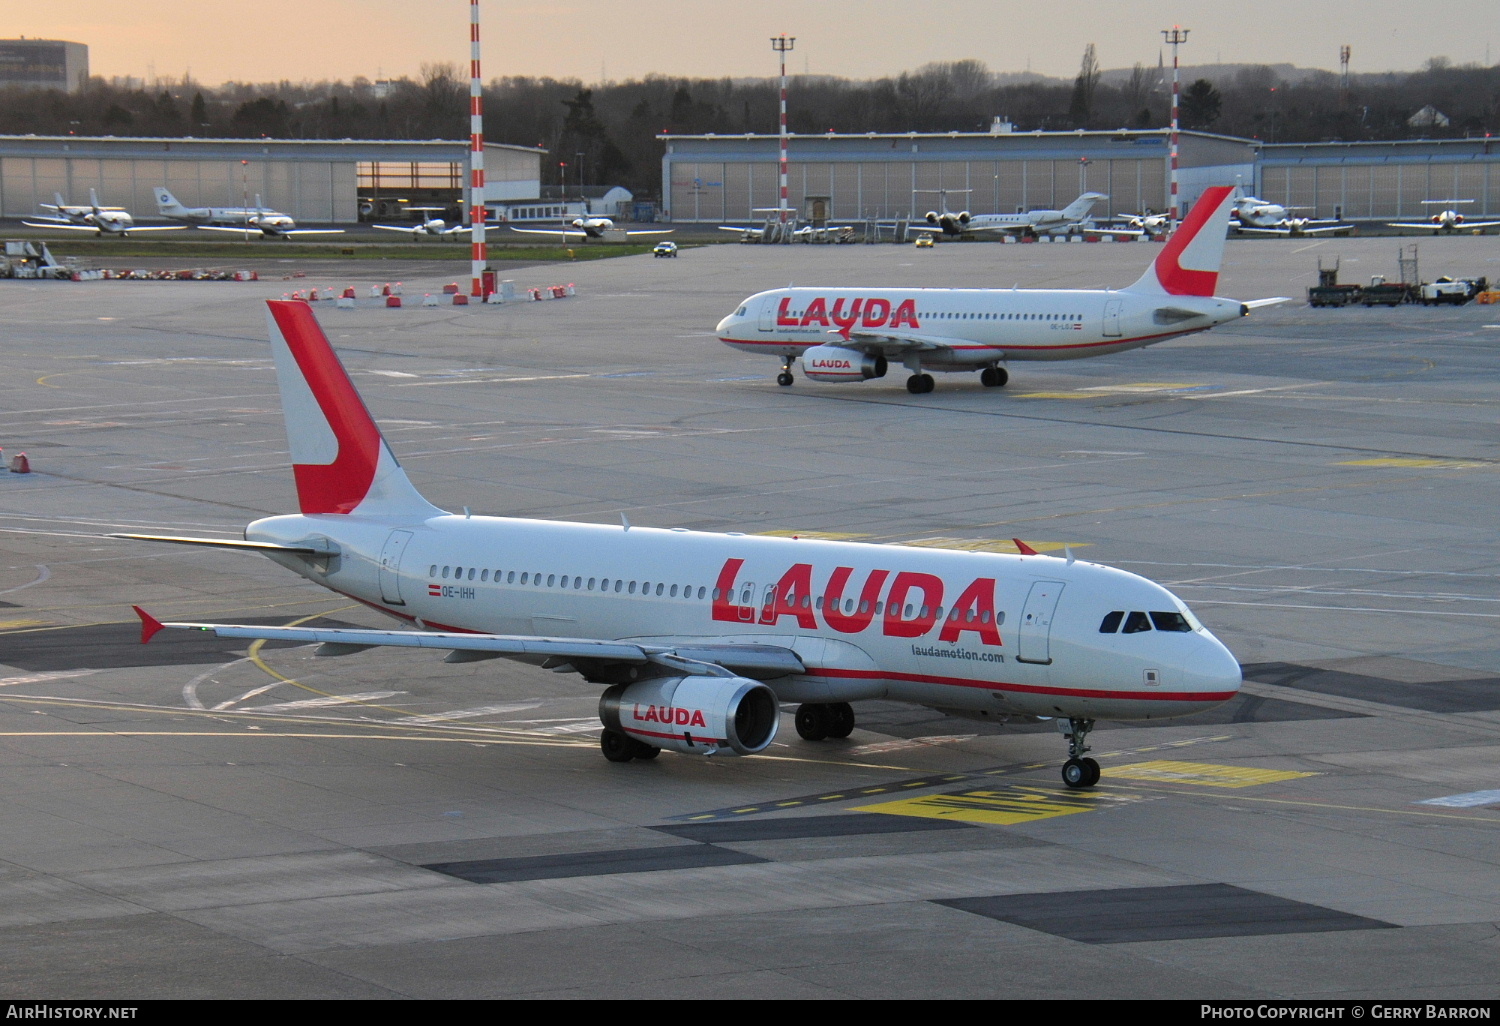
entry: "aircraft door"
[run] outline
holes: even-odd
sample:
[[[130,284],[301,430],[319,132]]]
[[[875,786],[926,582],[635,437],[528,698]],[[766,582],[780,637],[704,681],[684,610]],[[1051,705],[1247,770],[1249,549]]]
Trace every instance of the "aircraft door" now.
[[[393,531],[388,537],[381,553],[379,571],[379,579],[382,601],[394,605],[405,605],[401,594],[399,570],[403,552],[414,535],[409,531]]]
[[[774,331],[778,304],[775,296],[763,298],[760,309],[758,326],[760,331],[767,332]]]
[[[1047,665],[1052,662],[1050,654],[1050,630],[1057,604],[1064,587],[1064,583],[1052,581],[1039,581],[1032,584],[1023,609],[1017,634],[1017,661]]]
[[[739,620],[745,622],[754,622],[758,608],[754,605],[755,595],[755,586],[753,582],[746,581],[741,583],[741,589],[737,607]]]
[[[1107,337],[1118,337],[1122,334],[1120,320],[1123,303],[1121,300],[1107,300],[1104,309],[1104,317],[1103,334]]]

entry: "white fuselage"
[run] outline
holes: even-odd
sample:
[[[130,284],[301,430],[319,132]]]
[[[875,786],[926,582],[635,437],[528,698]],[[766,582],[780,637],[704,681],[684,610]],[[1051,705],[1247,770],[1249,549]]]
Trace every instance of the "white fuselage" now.
[[[208,208],[190,208],[174,213],[164,213],[164,216],[194,224],[218,225],[235,227],[243,226],[270,234],[289,231],[296,227],[295,220],[291,216],[276,211],[251,208]]]
[[[1236,202],[1233,212],[1240,222],[1258,227],[1272,227],[1280,225],[1287,220],[1289,211],[1285,206],[1268,202],[1254,197],[1247,197]]]
[[[1232,698],[1240,683],[1240,667],[1225,647],[1167,589],[1136,575],[1091,563],[1053,558],[500,518],[442,515],[411,521],[342,515],[290,515],[259,520],[246,529],[247,540],[292,544],[325,537],[340,553],[322,563],[280,553],[271,558],[324,586],[427,629],[680,644],[757,643],[793,648],[808,669],[805,675],[769,681],[782,701],[836,702],[885,697],[968,714],[1135,719],[1185,715]],[[1176,629],[1101,634],[1101,622],[1110,612],[1180,615]]]
[[[1153,295],[1122,290],[932,289],[790,288],[757,293],[718,324],[718,335],[725,344],[742,351],[792,357],[813,346],[840,344],[840,328],[875,333],[884,330],[938,341],[942,348],[921,353],[921,366],[932,369],[977,367],[1009,360],[1067,360],[1121,351],[1204,330],[1240,317],[1244,309],[1238,301],[1214,297]]]

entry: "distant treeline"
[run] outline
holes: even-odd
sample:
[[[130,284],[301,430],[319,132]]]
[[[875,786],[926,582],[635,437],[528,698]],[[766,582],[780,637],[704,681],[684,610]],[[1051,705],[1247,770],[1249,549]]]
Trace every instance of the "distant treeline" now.
[[[134,89],[95,78],[83,92],[0,90],[0,134],[389,139],[463,139],[468,135],[467,84],[454,64],[430,64],[416,80],[224,85],[214,89],[186,81]],[[485,89],[486,139],[544,148],[543,183],[624,184],[645,199],[659,191],[661,145],[657,133],[774,133],[777,124],[778,84],[775,80],[648,78],[587,86],[576,80],[522,77],[495,79]],[[1090,44],[1074,81],[993,73],[979,60],[934,63],[898,76],[862,81],[820,76],[794,77],[788,119],[793,133],[983,131],[1000,115],[1019,131],[1164,127],[1169,121],[1171,71],[1142,65],[1104,80]],[[1184,127],[1279,142],[1483,136],[1500,127],[1500,67],[1456,66],[1435,57],[1420,72],[1352,76],[1346,90],[1333,72],[1303,72],[1291,82],[1270,65],[1196,70],[1194,81],[1184,81],[1181,116]]]

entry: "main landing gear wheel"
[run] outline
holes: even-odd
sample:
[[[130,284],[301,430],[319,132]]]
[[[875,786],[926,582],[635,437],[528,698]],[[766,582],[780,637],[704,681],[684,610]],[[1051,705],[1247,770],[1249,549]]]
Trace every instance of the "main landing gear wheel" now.
[[[918,373],[909,377],[906,386],[910,394],[924,394],[932,392],[935,384],[931,375],[924,373]]]
[[[799,707],[795,717],[795,723],[798,734],[804,739],[818,741],[828,738],[848,738],[855,726],[855,714],[849,703],[804,703]]]
[[[986,387],[1002,387],[1008,383],[1008,373],[1004,368],[996,367],[987,367],[981,371],[980,376],[981,384]]]
[[[794,381],[794,377],[790,371],[784,370],[776,377],[777,384],[782,387],[787,387],[792,385]]]
[[[1091,787],[1098,783],[1101,773],[1100,765],[1093,759],[1084,756],[1090,750],[1086,743],[1086,736],[1093,729],[1094,721],[1090,719],[1073,718],[1066,721],[1066,726],[1060,725],[1069,742],[1069,758],[1062,768],[1062,779],[1069,789],[1079,789]]]
[[[831,718],[825,705],[814,703],[805,703],[800,705],[795,715],[795,727],[800,737],[812,741],[822,741],[830,735]]]
[[[624,733],[605,728],[600,735],[600,749],[608,761],[622,763],[638,759],[645,761],[653,760],[660,754],[661,749],[630,737]]]

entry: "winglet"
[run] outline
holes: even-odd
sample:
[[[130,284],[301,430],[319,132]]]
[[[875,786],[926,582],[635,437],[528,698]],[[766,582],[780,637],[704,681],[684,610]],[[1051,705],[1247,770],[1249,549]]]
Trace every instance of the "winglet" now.
[[[164,629],[164,624],[138,606],[131,606],[142,622],[142,631],[141,644],[147,644],[159,632]]]
[[[1017,537],[1012,539],[1020,555],[1039,555],[1039,553],[1026,543]]]

